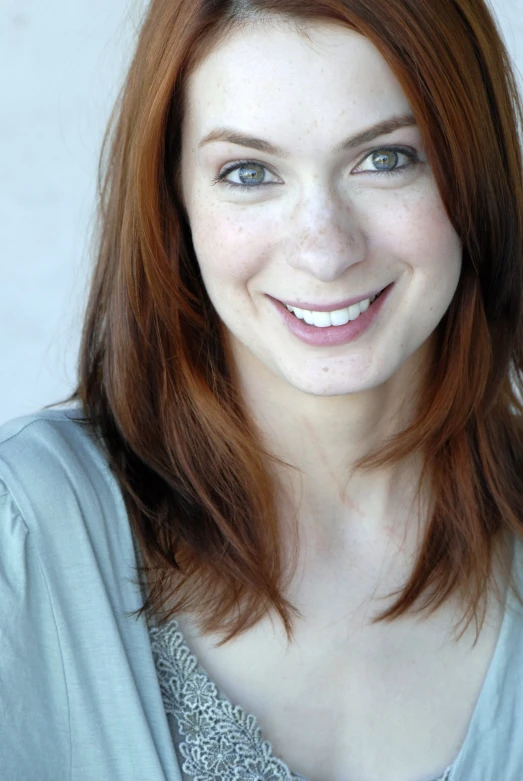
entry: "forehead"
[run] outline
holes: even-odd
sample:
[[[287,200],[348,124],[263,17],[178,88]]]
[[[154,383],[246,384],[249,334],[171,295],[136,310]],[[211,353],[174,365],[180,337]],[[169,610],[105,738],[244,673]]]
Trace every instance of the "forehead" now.
[[[379,51],[367,38],[341,25],[326,23],[307,25],[305,36],[289,24],[257,24],[235,31],[203,60],[190,77],[187,84],[187,109],[184,123],[186,131],[201,138],[216,126],[227,124],[242,130],[280,137],[282,142],[291,140],[288,133],[305,140],[311,133],[318,142],[324,134],[332,141],[333,135],[346,136],[349,129],[367,126],[395,114],[408,112],[410,107],[402,88]]]

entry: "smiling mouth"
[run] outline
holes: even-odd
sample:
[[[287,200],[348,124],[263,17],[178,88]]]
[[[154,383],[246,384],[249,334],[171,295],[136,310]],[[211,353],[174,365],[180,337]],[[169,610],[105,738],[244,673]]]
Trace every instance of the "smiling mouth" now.
[[[322,328],[334,326],[341,326],[359,318],[383,292],[383,290],[369,299],[365,299],[357,303],[345,308],[329,312],[320,312],[311,310],[307,310],[296,307],[285,305],[288,311],[295,315],[299,319],[310,325]]]

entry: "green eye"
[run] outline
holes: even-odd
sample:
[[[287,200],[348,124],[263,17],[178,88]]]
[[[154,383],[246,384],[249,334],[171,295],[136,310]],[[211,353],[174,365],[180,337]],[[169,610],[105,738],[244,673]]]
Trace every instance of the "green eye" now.
[[[255,161],[243,160],[232,164],[223,171],[217,178],[213,180],[213,184],[223,184],[232,188],[237,188],[244,191],[251,190],[253,191],[262,186],[276,185],[278,182],[269,179],[275,175],[263,164]],[[229,178],[233,173],[237,181],[230,180]]]
[[[358,175],[368,175],[383,176],[400,175],[405,174],[421,162],[416,151],[412,149],[404,147],[395,146],[393,147],[381,147],[367,154],[357,170],[352,173]]]
[[[242,184],[261,184],[265,178],[265,168],[259,164],[254,163],[245,165],[238,169],[238,176]]]
[[[384,151],[374,152],[372,156],[372,162],[374,166],[376,166],[377,170],[383,170],[390,171],[397,167],[399,158],[398,153],[389,149],[388,151]]]

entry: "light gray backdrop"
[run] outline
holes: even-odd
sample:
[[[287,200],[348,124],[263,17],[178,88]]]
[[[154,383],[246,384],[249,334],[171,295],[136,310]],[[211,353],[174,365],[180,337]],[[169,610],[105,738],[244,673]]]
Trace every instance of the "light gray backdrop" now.
[[[90,264],[88,251],[89,231],[93,215],[98,155],[107,119],[125,71],[147,0],[0,0],[0,422],[67,397],[75,384],[75,362]],[[517,69],[523,74],[523,0],[494,0],[493,4]]]

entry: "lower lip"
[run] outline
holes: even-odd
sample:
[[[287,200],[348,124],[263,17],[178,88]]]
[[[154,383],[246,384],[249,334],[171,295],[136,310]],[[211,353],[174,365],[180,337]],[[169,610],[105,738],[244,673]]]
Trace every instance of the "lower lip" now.
[[[285,305],[273,298],[269,297],[279,312],[285,324],[293,335],[308,345],[317,346],[336,346],[346,344],[356,339],[368,330],[378,317],[394,284],[393,283],[384,289],[377,299],[356,320],[350,321],[346,324],[341,326],[330,326],[322,328],[310,325],[299,319],[287,309]]]

